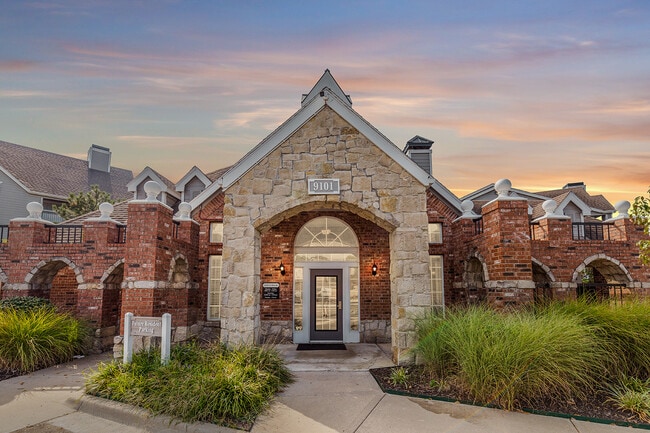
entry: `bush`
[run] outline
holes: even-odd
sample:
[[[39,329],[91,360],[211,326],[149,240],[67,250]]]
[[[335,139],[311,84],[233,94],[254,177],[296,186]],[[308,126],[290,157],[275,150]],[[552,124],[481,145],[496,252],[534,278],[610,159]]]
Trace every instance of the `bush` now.
[[[43,308],[54,309],[54,307],[49,300],[42,298],[35,297],[31,296],[26,296],[24,297],[16,297],[5,299],[0,301],[0,310],[5,309],[12,309],[28,311]]]
[[[597,303],[582,301],[552,304],[548,309],[555,310],[577,317],[593,329],[598,340],[610,354],[603,364],[599,364],[599,373],[609,381],[614,381],[623,376],[642,377],[648,377],[650,373],[650,302],[629,300],[625,304],[616,306],[608,303]]]
[[[621,409],[629,411],[639,416],[645,422],[650,422],[650,378],[643,381],[639,379],[630,377],[623,377],[617,385],[611,387],[611,392],[612,396],[610,399],[615,405]]]
[[[71,360],[73,356],[84,351],[87,340],[88,330],[80,321],[66,314],[60,314],[49,308],[26,309],[4,308],[0,310],[0,368],[19,371],[25,373],[66,361]]]
[[[574,397],[581,397],[594,388],[597,383],[592,371],[593,365],[600,365],[606,354],[598,343],[591,328],[580,319],[557,311],[551,311],[538,315],[530,311],[524,311],[506,314],[497,312],[485,307],[471,307],[448,311],[445,319],[428,316],[417,320],[419,341],[415,350],[434,375],[444,380],[446,376],[455,375],[462,386],[474,400],[486,403],[494,403],[508,409],[540,399],[549,399],[560,401]]]
[[[173,347],[169,364],[160,365],[160,356],[156,351],[142,352],[134,355],[132,363],[127,365],[116,362],[101,365],[86,380],[86,393],[143,407],[157,414],[162,413],[187,422],[202,421],[230,425],[251,421],[267,406],[274,394],[291,381],[291,375],[276,351],[266,348],[243,346],[231,349],[221,345],[214,345],[203,348],[194,342]]]

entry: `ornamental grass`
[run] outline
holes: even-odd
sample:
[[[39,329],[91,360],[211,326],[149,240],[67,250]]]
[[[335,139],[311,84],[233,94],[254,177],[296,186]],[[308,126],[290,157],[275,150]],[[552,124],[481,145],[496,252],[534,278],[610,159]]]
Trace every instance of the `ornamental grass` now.
[[[222,345],[211,345],[204,348],[195,342],[173,347],[170,361],[165,365],[161,365],[159,352],[149,351],[134,354],[132,363],[125,365],[118,361],[101,365],[87,377],[86,392],[93,395],[135,405],[149,410],[155,414],[165,414],[188,423],[200,421],[233,426],[252,422],[258,414],[266,408],[275,394],[291,381],[291,375],[277,352],[273,349],[250,346],[228,348]]]

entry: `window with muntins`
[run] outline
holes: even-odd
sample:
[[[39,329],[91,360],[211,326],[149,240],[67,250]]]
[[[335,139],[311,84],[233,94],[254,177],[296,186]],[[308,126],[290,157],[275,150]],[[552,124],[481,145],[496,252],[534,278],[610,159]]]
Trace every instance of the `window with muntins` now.
[[[207,320],[216,320],[220,319],[221,295],[222,258],[220,255],[211,255],[209,258],[208,294],[208,303]]]
[[[429,223],[428,225],[429,243],[442,243],[442,223]]]
[[[432,307],[444,307],[444,289],[443,266],[443,255],[430,255],[431,288],[432,292]]]
[[[223,223],[221,222],[211,222],[210,225],[210,243],[222,243],[223,241]]]

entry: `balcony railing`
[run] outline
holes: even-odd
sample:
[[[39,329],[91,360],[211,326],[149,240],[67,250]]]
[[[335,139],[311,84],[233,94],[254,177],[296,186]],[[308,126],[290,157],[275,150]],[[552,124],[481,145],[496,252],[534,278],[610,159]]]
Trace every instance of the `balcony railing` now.
[[[9,235],[9,226],[5,225],[0,225],[0,243],[5,243],[8,241]]]
[[[479,235],[483,233],[483,217],[476,219],[473,220],[474,224],[474,233],[475,235]]]
[[[177,239],[178,237],[179,232],[180,222],[176,221],[171,221],[173,222],[172,231],[172,235],[174,239]]]
[[[574,240],[611,240],[610,229],[614,225],[610,223],[572,223],[572,236]]]
[[[60,225],[58,226],[48,226],[48,238],[47,243],[83,243],[83,226],[79,225]]]

